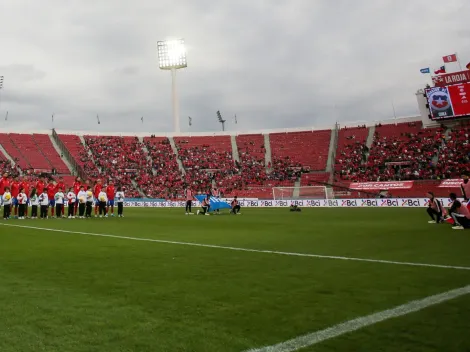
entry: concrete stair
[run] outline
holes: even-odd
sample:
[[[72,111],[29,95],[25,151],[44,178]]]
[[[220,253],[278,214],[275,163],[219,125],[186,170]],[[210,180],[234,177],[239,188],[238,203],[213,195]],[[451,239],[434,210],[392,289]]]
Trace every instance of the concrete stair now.
[[[101,175],[102,171],[101,168],[97,166],[96,162],[95,161],[92,153],[91,150],[88,150],[88,154],[93,163],[97,168]],[[85,140],[83,136],[81,134],[79,137],[86,151],[87,148]]]
[[[178,150],[177,148],[173,137],[168,137],[168,138],[174,154],[175,154],[177,162],[180,171],[184,176],[186,173],[186,172],[183,165],[181,160],[179,159]]]
[[[375,126],[371,126],[370,128],[369,126],[369,131],[368,136],[366,142],[366,147],[370,149],[374,140],[375,128],[376,130]]]
[[[326,172],[332,173],[331,172],[333,171],[334,161],[336,153],[337,145],[337,140],[338,132],[336,129],[332,129],[329,147],[328,158],[326,168]]]
[[[5,157],[7,159],[11,162],[13,166],[16,166],[16,162],[14,160],[7,152],[1,144],[0,145],[0,151]]]
[[[132,185],[136,188],[134,189],[137,189],[141,196],[145,198],[147,198],[147,197],[140,187],[138,185],[134,180],[131,180]]]
[[[138,137],[138,139],[142,146],[142,150],[146,153],[146,158],[150,163],[152,166],[152,174],[155,175],[157,174],[157,172],[153,167],[153,161],[149,154],[149,150],[148,149],[144,143],[143,137]]]
[[[240,160],[237,143],[236,142],[236,137],[235,135],[231,135],[230,137],[231,139],[232,153],[232,157],[235,161],[239,162]]]
[[[264,144],[266,152],[265,155],[265,162],[266,172],[269,173],[273,170],[269,168],[268,165],[272,164],[272,155],[270,143],[270,138],[269,134],[263,134],[264,138]]]
[[[58,154],[59,155],[61,155],[61,158],[69,170],[71,175],[75,174],[75,171],[72,165],[66,156],[66,154],[65,154],[57,143],[55,139],[52,135],[48,135],[54,148]]]

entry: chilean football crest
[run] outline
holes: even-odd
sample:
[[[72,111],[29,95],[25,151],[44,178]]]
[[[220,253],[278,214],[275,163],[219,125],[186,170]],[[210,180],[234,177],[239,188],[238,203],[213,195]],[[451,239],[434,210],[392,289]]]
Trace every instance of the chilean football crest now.
[[[441,118],[454,115],[449,94],[447,87],[434,87],[426,90],[427,99],[428,97],[429,108],[433,117],[436,118]]]

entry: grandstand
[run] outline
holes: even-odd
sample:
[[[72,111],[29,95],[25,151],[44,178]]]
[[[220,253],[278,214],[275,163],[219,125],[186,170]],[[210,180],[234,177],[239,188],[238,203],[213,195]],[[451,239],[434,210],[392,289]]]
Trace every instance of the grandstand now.
[[[128,195],[134,197],[181,199],[185,182],[200,192],[205,192],[215,185],[227,196],[236,195],[249,198],[271,198],[273,187],[290,187],[294,189],[305,186],[332,184],[337,197],[364,197],[364,192],[344,191],[356,182],[413,181],[411,188],[388,190],[391,195],[402,197],[418,197],[432,189],[437,195],[445,196],[451,191],[456,191],[455,187],[440,187],[441,180],[458,179],[463,172],[469,172],[470,129],[467,123],[436,126],[427,126],[418,116],[368,125],[336,127],[328,130],[305,130],[263,131],[259,133],[236,134],[224,133],[207,135],[151,136],[96,135],[64,133],[53,131],[52,135],[37,134],[0,133],[0,161],[2,168],[18,174],[33,177],[43,172],[56,174],[71,180],[74,174],[93,181],[99,178],[110,180],[125,187]],[[367,196],[377,195],[376,190]]]

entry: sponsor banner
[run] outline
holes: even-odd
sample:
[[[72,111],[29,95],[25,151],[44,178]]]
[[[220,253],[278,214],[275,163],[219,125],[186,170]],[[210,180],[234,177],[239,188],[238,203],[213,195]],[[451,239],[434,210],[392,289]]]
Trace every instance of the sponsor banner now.
[[[456,187],[454,188],[459,188],[461,184],[462,182],[463,184],[463,179],[448,179],[446,180],[442,180],[439,186],[437,187],[442,188],[447,188],[447,187],[451,188]]]
[[[287,208],[294,204],[299,207],[310,208],[340,207],[345,208],[365,208],[369,207],[386,208],[402,208],[425,207],[429,206],[429,199],[425,198],[390,198],[378,199],[370,198],[368,199],[327,199],[323,200],[315,199],[287,200],[245,200],[239,201],[239,205],[243,208],[249,208],[253,207],[262,208]],[[184,201],[147,202],[130,201],[126,201],[124,204],[125,207],[147,207],[170,208],[184,208],[186,204]],[[444,207],[450,207],[451,201],[445,198],[438,198],[442,203]],[[197,208],[201,206],[199,202],[193,201],[193,207]]]
[[[461,83],[468,82],[470,81],[470,71],[458,71],[460,72],[456,72],[447,74],[443,74],[436,76],[432,77],[433,82],[436,88],[437,87],[443,87],[449,85]]]
[[[400,189],[409,189],[413,187],[413,181],[391,181],[389,182],[372,182],[354,183],[350,183],[348,187],[353,190],[377,190]]]

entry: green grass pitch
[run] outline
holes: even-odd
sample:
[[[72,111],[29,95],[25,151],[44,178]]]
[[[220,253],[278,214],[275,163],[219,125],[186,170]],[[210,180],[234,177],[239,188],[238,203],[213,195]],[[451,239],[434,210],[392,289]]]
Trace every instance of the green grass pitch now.
[[[182,209],[128,209],[123,219],[114,218],[83,220],[1,220],[3,224],[50,228],[84,233],[54,232],[0,225],[0,352],[58,351],[62,352],[108,352],[153,351],[241,352],[252,348],[275,344],[346,321],[470,284],[470,271],[447,268],[424,267],[263,253],[86,235],[92,233],[266,250],[470,267],[470,231],[452,231],[448,224],[430,225],[424,209],[304,209],[302,213],[291,213],[285,209],[243,209],[242,216],[185,216]],[[402,317],[388,320],[306,348],[301,352],[358,351],[470,351],[470,296],[467,295]]]

